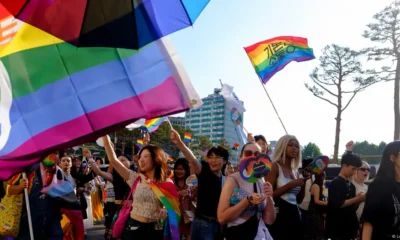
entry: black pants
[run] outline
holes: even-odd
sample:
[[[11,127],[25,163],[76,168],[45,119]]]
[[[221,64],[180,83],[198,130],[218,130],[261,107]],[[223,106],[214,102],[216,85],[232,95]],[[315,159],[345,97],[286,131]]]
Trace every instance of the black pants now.
[[[277,208],[277,215],[274,224],[268,227],[270,233],[274,240],[302,240],[305,238],[304,233],[304,229],[301,218],[300,212],[298,206],[291,204],[280,198],[275,200],[275,205]]]
[[[131,218],[129,218],[125,229],[123,235],[122,239],[124,240],[141,239],[162,240],[164,238],[163,233],[163,229],[159,230],[155,230],[155,223],[142,223],[135,220]]]

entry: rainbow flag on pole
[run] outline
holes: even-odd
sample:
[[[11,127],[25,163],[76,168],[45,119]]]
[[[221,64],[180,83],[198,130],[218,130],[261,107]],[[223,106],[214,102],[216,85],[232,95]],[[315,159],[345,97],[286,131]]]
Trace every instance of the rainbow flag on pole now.
[[[184,142],[186,143],[190,143],[192,140],[192,134],[188,133],[185,133],[184,136]]]
[[[148,131],[149,132],[151,133],[157,130],[160,125],[164,122],[168,120],[167,119],[166,117],[160,117],[162,118],[157,118],[146,120],[144,126]]]
[[[141,150],[144,146],[144,143],[142,139],[138,139],[136,143],[136,147],[137,145]]]
[[[38,161],[55,149],[63,149],[81,144],[97,138],[124,126],[140,118],[153,118],[185,111],[201,105],[201,100],[191,85],[174,49],[164,38],[139,50],[108,48],[78,48],[33,26],[15,19],[0,5],[0,36],[4,36],[0,44],[0,179],[5,179]],[[163,97],[168,93],[168,98]]]
[[[282,36],[263,41],[244,48],[258,75],[264,84],[268,82],[270,78],[292,61],[301,62],[311,60],[315,58],[313,51],[308,45],[308,40],[305,38],[289,36]]]

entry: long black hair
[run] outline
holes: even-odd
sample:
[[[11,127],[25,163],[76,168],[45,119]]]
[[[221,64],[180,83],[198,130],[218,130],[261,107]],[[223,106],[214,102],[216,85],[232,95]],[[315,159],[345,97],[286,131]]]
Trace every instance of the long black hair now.
[[[318,174],[315,174],[315,178],[312,185],[315,184],[319,186],[320,193],[319,193],[321,198],[322,195],[323,197],[323,193],[324,181],[326,177],[326,174],[324,170],[323,172],[317,175]]]
[[[182,166],[185,172],[184,180],[186,181],[186,180],[190,175],[190,168],[188,160],[187,160],[184,158],[180,158],[175,162],[173,170],[175,174],[175,170],[179,167],[177,166]],[[179,187],[178,184],[178,182],[176,178],[176,176],[174,173],[174,182],[175,186]]]
[[[378,178],[385,178],[390,179],[396,182],[395,164],[391,159],[392,155],[396,157],[397,159],[399,152],[400,154],[400,141],[396,141],[389,143],[385,148],[382,157],[382,158],[378,172],[376,176]]]

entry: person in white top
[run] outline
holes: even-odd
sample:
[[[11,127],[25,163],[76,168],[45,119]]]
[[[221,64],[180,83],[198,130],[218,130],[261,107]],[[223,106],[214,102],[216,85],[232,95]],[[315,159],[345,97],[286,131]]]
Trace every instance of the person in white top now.
[[[353,178],[353,181],[352,181],[356,189],[356,195],[358,195],[360,193],[366,193],[368,189],[368,187],[364,182],[368,180],[369,178],[370,166],[367,162],[364,161],[363,160],[362,165],[357,171]],[[364,202],[362,202],[359,206],[356,213],[359,220],[361,219],[362,214],[364,207]]]

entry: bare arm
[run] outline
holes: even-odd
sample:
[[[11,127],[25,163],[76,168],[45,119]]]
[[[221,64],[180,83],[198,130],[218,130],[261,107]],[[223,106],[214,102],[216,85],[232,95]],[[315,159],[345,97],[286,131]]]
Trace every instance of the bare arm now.
[[[94,161],[89,161],[90,165],[92,169],[95,174],[104,178],[105,180],[113,182],[111,181],[113,181],[113,177],[111,173],[102,171],[97,165]]]
[[[363,195],[359,195],[353,198],[346,200],[345,201],[343,205],[342,204],[341,208],[347,207],[351,205],[360,203],[364,201],[365,201],[365,194],[361,194]]]
[[[276,218],[276,212],[273,199],[272,197],[268,197],[267,199],[267,203],[266,207],[264,211],[263,218],[264,223],[268,225],[272,225],[274,222]]]
[[[180,137],[178,132],[175,131],[177,130],[172,129],[171,132],[171,140],[179,149],[185,157],[189,162],[192,168],[193,172],[197,175],[199,175],[201,171],[202,167],[201,164],[196,158],[192,152],[182,141]]]
[[[368,222],[364,222],[363,224],[362,239],[365,240],[371,240],[372,236],[373,228],[372,224]]]
[[[311,188],[311,192],[314,197],[314,201],[317,205],[326,206],[327,204],[327,202],[321,201],[319,200],[320,196],[320,188],[317,184],[313,184]]]
[[[107,154],[107,156],[110,162],[118,173],[125,181],[129,179],[130,174],[131,170],[125,167],[118,159],[113,149],[108,136],[103,136],[105,137],[102,137],[104,144],[105,149]]]
[[[231,207],[230,204],[230,199],[235,187],[237,187],[237,185],[232,177],[228,177],[225,183],[221,192],[220,198],[217,211],[218,220],[222,225],[231,222],[237,218],[238,218],[240,214],[244,211],[249,204],[248,200],[246,198],[242,199],[239,203]]]
[[[23,193],[24,189],[24,188],[19,185],[10,185],[6,186],[8,187],[8,195],[18,195]]]

